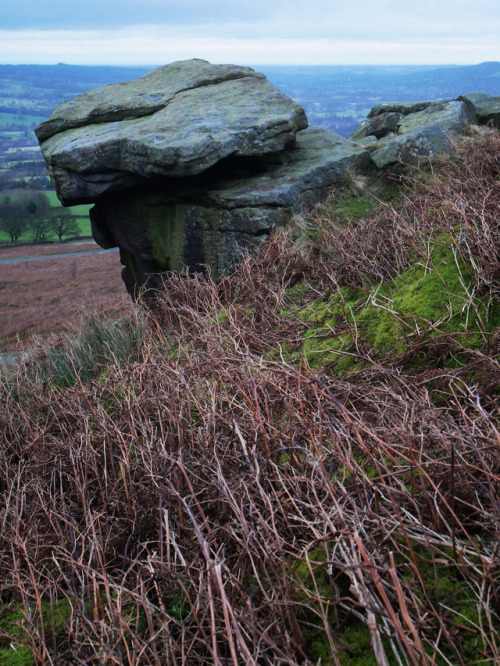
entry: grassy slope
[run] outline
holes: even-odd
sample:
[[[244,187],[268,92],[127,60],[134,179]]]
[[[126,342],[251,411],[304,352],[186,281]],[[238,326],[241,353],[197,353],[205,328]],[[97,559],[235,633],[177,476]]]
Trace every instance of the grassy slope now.
[[[170,664],[489,664],[499,660],[500,596],[498,556],[500,458],[498,421],[500,289],[498,210],[500,203],[500,139],[493,132],[465,143],[453,162],[435,165],[434,176],[415,171],[403,196],[366,219],[359,201],[320,211],[310,224],[278,235],[235,274],[217,285],[205,280],[173,276],[154,313],[110,323],[94,318],[71,340],[48,350],[38,350],[13,379],[4,378],[4,405],[0,418],[2,516],[0,570],[7,605],[0,607],[3,658],[25,664],[27,647],[40,662],[47,659]],[[17,661],[11,640],[24,650]],[[341,210],[357,214],[342,218]]]

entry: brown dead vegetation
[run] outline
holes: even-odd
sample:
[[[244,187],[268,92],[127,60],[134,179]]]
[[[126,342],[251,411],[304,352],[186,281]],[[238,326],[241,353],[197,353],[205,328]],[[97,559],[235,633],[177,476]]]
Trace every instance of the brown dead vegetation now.
[[[292,354],[304,342],[304,323],[294,313],[289,285],[304,284],[303,300],[324,299],[345,281],[357,286],[401,270],[422,257],[422,247],[452,233],[452,246],[469,257],[478,290],[497,303],[497,278],[486,270],[498,229],[500,142],[495,136],[478,151],[473,143],[465,145],[461,179],[443,162],[438,175],[443,186],[454,180],[453,198],[431,189],[427,207],[418,193],[360,228],[361,244],[350,222],[339,236],[323,217],[314,241],[293,243],[289,232],[278,235],[234,275],[216,284],[202,277],[169,276],[166,293],[146,323],[137,315],[143,341],[135,358],[98,365],[93,379],[62,388],[35,358],[6,383],[0,414],[0,577],[8,605],[23,610],[16,642],[27,645],[39,664],[154,664],[275,665],[358,664],[466,665],[500,663],[500,552],[500,438],[498,405],[493,387],[487,400],[478,388],[499,374],[498,346],[488,339],[483,348],[461,349],[463,357],[456,365],[441,363],[441,355],[459,343],[468,314],[456,331],[410,336],[406,353],[389,355],[370,348],[354,320],[349,329],[364,367],[339,377],[330,364],[311,368],[306,357]],[[471,213],[464,224],[434,212],[460,200],[462,191]],[[425,365],[412,363],[426,345]],[[485,152],[491,166],[481,172]]]
[[[94,255],[53,258],[0,265],[0,340],[2,350],[26,348],[32,335],[40,335],[60,330],[74,322],[88,309],[120,312],[130,306],[121,278],[121,270],[118,253],[99,253]],[[70,252],[91,251],[96,249],[95,243],[75,246],[70,245],[11,248],[0,250],[0,259],[15,258],[22,256],[44,256],[48,254],[66,254]]]

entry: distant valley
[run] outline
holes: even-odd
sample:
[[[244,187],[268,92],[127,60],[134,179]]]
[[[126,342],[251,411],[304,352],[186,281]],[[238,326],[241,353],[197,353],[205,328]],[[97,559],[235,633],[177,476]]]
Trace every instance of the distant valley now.
[[[494,95],[500,95],[500,62],[489,62],[470,66],[256,66],[257,70],[263,72],[273,84],[301,104],[306,111],[310,123],[326,127],[344,136],[351,132],[375,104],[385,101],[413,101],[455,97],[466,92],[478,91]],[[93,88],[140,77],[152,69],[146,67],[76,66],[60,64],[54,66],[32,65],[0,65],[0,189],[7,190],[16,187],[29,187],[35,189],[50,189],[47,174],[33,129],[39,123],[48,117],[57,104]]]

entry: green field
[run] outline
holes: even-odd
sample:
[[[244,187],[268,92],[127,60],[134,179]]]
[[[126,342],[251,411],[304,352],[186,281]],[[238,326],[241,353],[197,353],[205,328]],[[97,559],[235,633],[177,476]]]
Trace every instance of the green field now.
[[[93,204],[83,204],[81,205],[73,206],[69,209],[75,216],[80,217],[88,217],[88,213]],[[56,207],[61,205],[55,191],[43,191],[49,200],[51,206]]]
[[[80,235],[83,237],[90,237],[92,234],[90,221],[88,213],[92,205],[86,204],[88,205],[80,205],[72,207],[69,209],[76,218],[80,231]],[[51,206],[55,208],[60,207],[61,205],[55,191],[42,191],[47,197]],[[24,242],[33,240],[33,233],[29,230],[21,236],[20,242]],[[9,242],[11,238],[5,233],[0,230],[0,243]],[[48,234],[48,240],[55,240],[58,238],[53,234]]]
[[[91,232],[90,220],[87,218],[77,217],[77,221],[80,231],[80,236],[85,237],[89,237],[92,235]],[[20,238],[20,242],[25,242],[33,240],[33,233],[29,230]],[[0,231],[0,243],[6,243],[10,242],[10,237],[4,232]],[[49,233],[46,239],[55,241],[57,238],[55,234]]]
[[[23,137],[24,133],[23,131],[17,130],[12,130],[0,129],[0,136],[1,138],[12,139],[18,139],[22,137]]]

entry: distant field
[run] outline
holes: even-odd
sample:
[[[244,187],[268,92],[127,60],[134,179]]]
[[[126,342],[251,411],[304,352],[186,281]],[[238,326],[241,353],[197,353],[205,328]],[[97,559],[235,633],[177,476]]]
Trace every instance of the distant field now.
[[[91,237],[91,226],[90,221],[87,216],[86,218],[77,216],[77,222],[79,229],[79,236],[84,237]],[[21,236],[20,242],[27,242],[33,240],[33,234],[30,230]],[[0,231],[0,243],[7,243],[10,241],[10,237],[4,232]],[[48,234],[47,240],[56,240],[57,237],[53,234]]]
[[[0,137],[2,138],[13,139],[18,139],[24,136],[24,131],[14,130],[8,130],[4,128],[0,128]]]
[[[7,156],[11,154],[22,153],[26,153],[26,157],[30,157],[30,153],[34,156],[32,157],[40,158],[40,148],[37,146],[26,146],[22,147],[15,147],[9,148],[5,151]],[[21,132],[10,132],[10,134],[24,134]]]
[[[86,205],[80,205],[69,208],[69,209],[77,219],[77,223],[79,227],[80,233],[79,235],[83,237],[90,237],[92,234],[90,220],[88,214],[89,211],[92,206],[90,203]],[[62,206],[55,191],[42,191],[42,193],[46,195],[52,207],[56,208]],[[33,233],[29,230],[20,238],[21,241],[29,241],[33,240]],[[10,242],[10,237],[5,233],[0,230],[0,242]],[[48,234],[48,240],[55,240],[56,236],[53,234]]]
[[[76,216],[79,217],[88,217],[88,212],[92,206],[92,204],[83,204],[81,205],[73,206],[68,209]],[[56,207],[60,206],[61,204],[59,200],[55,191],[42,191],[48,198],[51,206]]]
[[[29,125],[32,123],[38,124],[46,120],[45,116],[39,115],[24,114],[8,113],[0,112],[0,124],[5,125],[12,124],[25,124]]]
[[[26,347],[32,334],[46,334],[60,330],[78,319],[82,314],[91,310],[107,311],[119,313],[127,309],[131,303],[121,279],[121,269],[118,252],[72,257],[50,258],[38,261],[0,265],[0,350]],[[12,254],[30,256],[71,252],[96,248],[96,244],[64,245],[25,248],[0,248],[0,259],[12,258]]]

